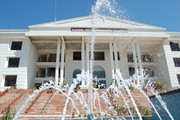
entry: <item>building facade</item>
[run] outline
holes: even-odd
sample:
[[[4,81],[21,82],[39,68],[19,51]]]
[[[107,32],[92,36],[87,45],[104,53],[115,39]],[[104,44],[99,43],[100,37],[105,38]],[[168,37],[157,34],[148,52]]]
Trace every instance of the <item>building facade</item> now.
[[[91,49],[92,29],[94,32],[94,56],[93,73],[100,82],[106,84],[106,88],[110,85],[116,69],[120,69],[124,78],[126,79],[132,76],[138,68],[148,75],[156,80],[160,80],[170,87],[179,87],[180,81],[180,33],[174,32],[168,32],[163,28],[144,24],[110,17],[104,16],[99,16],[94,20],[91,19],[92,15],[84,17],[76,18],[48,23],[29,26],[29,30],[0,30],[0,89],[4,89],[14,85],[18,88],[24,88],[22,89],[32,88],[41,84],[49,80],[64,82],[71,84],[76,75],[82,72],[88,72],[90,69],[90,65],[89,54]],[[81,86],[85,88],[86,84],[83,80]],[[93,25],[95,28],[91,29]]]

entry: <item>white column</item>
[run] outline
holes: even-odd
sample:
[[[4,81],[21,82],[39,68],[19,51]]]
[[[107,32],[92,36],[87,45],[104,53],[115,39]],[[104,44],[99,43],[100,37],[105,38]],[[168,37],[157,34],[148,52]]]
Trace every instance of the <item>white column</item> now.
[[[63,83],[64,75],[64,53],[65,49],[64,51],[65,47],[64,38],[62,36],[62,44],[61,57],[61,63],[60,76],[60,83],[62,84]]]
[[[112,43],[110,41],[109,46],[110,54],[110,58],[111,66],[112,78],[114,77],[114,67],[113,54]]]
[[[116,70],[119,69],[118,61],[117,50],[117,45],[115,40],[114,45],[114,51],[115,63]]]
[[[48,77],[48,68],[45,68],[45,77]]]
[[[60,39],[57,40],[57,44],[56,57],[56,64],[55,77],[55,83],[58,84],[59,72],[59,65],[60,51]]]
[[[132,43],[133,53],[134,64],[135,72],[136,77],[138,74],[138,70],[137,61],[136,54],[137,56],[136,49],[136,44],[134,43]]]
[[[85,60],[84,53],[84,38],[82,39],[81,48],[81,70],[82,68],[81,73],[84,74],[84,58]],[[85,81],[83,79],[82,84],[83,87],[85,85]]]
[[[86,70],[88,74],[89,72],[89,41],[86,41]]]
[[[138,55],[139,69],[140,75],[142,79],[143,76],[143,71],[141,57],[141,53],[140,49],[139,44],[136,44],[137,53]]]

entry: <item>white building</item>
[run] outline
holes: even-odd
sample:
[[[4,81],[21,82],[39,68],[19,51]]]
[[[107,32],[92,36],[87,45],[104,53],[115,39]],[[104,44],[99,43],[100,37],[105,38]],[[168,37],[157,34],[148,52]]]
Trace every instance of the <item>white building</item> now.
[[[144,24],[130,21],[103,16],[98,16],[95,21],[91,19],[91,15],[86,17],[76,18],[48,23],[29,26],[29,30],[0,30],[0,88],[3,89],[16,84],[18,88],[32,88],[39,85],[48,80],[52,80],[71,83],[76,74],[82,71],[89,71],[89,56],[91,41],[91,35],[92,25],[96,26],[95,30],[94,65],[94,73],[99,81],[102,83],[106,83],[106,87],[110,85],[115,69],[120,68],[124,78],[129,78],[137,68],[143,69],[148,73],[150,77],[154,77],[156,80],[160,80],[164,82],[169,86],[174,87],[178,87],[180,83],[180,51],[179,47],[180,43],[180,33],[168,32],[163,28]],[[136,61],[133,60],[136,55],[139,62],[136,66]],[[82,86],[86,84],[83,81]]]

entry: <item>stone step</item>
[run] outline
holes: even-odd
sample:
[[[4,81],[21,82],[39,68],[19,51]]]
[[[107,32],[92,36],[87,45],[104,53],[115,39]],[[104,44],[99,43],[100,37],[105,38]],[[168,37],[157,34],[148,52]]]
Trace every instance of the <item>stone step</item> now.
[[[47,106],[47,108],[45,111],[45,106],[55,91],[50,92],[46,91],[43,91],[34,101],[34,102],[30,107],[27,112],[28,113],[24,113],[24,115],[42,115],[43,111],[44,113],[44,115],[62,115],[66,99],[66,95],[65,97],[62,93],[57,94]],[[4,109],[11,103],[11,99],[14,98],[18,97],[18,94],[19,96],[21,92],[19,92],[16,90],[7,93],[0,98],[0,112],[3,108]],[[139,104],[145,106],[149,106],[149,104],[145,97],[138,91],[132,91],[133,96],[137,104]],[[101,110],[104,112],[109,112],[109,108],[104,101],[101,96],[107,90],[103,89],[99,89],[101,90],[97,90],[97,91],[99,95],[101,106]],[[28,96],[32,90],[29,90],[29,93],[25,94],[25,91],[24,94],[11,106],[13,106],[17,109],[19,109],[21,105],[25,102],[28,97]],[[75,105],[81,114],[83,114],[87,113],[87,108],[82,108],[80,101],[76,101],[78,102],[75,102]],[[121,96],[116,96],[113,94],[110,95],[116,100],[116,104],[124,105],[125,104]],[[122,93],[128,103],[131,108],[132,105],[132,101],[131,103],[130,99],[125,90],[121,90]],[[85,102],[88,103],[88,94],[87,90],[81,90],[81,91],[83,94]],[[71,113],[72,105],[71,101],[70,101],[67,108],[67,115]],[[99,109],[99,104],[96,99],[95,107],[96,105],[97,111],[94,108],[94,111],[98,113],[100,108]],[[76,99],[75,95],[71,95],[71,97],[74,101]],[[77,114],[76,110],[74,108],[73,112],[76,114]],[[113,104],[112,100],[111,103],[112,104]]]
[[[17,101],[23,96],[24,92],[23,90],[14,90],[14,92],[11,91],[13,90],[9,91],[5,94],[5,95],[1,97],[0,106],[0,113],[4,113],[8,108],[9,107],[13,108],[11,109],[16,109],[14,106]]]
[[[53,94],[49,94],[45,91],[41,91],[43,92],[41,93],[40,94],[36,100],[31,103],[32,105],[26,110],[27,114],[30,113],[35,113],[33,112],[41,113],[43,110],[47,102],[51,96]]]

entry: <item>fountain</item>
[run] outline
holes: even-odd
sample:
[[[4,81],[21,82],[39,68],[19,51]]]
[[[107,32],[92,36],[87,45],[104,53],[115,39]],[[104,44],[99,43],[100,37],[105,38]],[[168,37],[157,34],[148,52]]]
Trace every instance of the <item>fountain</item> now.
[[[168,110],[165,103],[164,103],[159,94],[154,88],[153,83],[148,77],[143,71],[140,67],[136,67],[134,76],[128,79],[124,79],[122,76],[120,68],[115,69],[115,74],[113,78],[112,85],[100,96],[96,89],[92,87],[93,85],[93,63],[94,55],[93,57],[94,49],[94,42],[95,38],[96,26],[95,22],[97,17],[100,16],[101,12],[107,12],[111,14],[112,15],[117,15],[116,11],[112,4],[116,1],[112,0],[114,1],[108,0],[97,0],[95,5],[92,8],[92,22],[93,20],[91,33],[90,54],[90,70],[77,75],[77,76],[73,81],[72,85],[70,87],[67,85],[62,87],[61,83],[56,84],[52,81],[48,81],[50,82],[44,84],[30,96],[20,109],[17,112],[13,120],[17,120],[19,116],[24,110],[28,103],[36,96],[41,92],[44,90],[52,89],[56,90],[56,91],[49,101],[47,103],[45,107],[45,110],[48,106],[48,105],[56,95],[60,93],[64,95],[66,99],[61,118],[59,119],[64,120],[66,119],[67,108],[70,101],[72,104],[71,113],[70,115],[72,119],[74,108],[81,120],[86,119],[91,120],[108,118],[112,120],[116,119],[119,120],[126,119],[126,117],[129,117],[129,119],[134,120],[135,114],[136,114],[139,120],[143,120],[142,113],[141,115],[140,110],[137,105],[135,100],[132,95],[130,87],[132,87],[137,90],[140,91],[149,102],[152,107],[160,120],[162,120],[161,116],[160,115],[155,107],[144,90],[145,89],[150,89],[150,90],[155,96],[161,104],[168,114],[171,119],[171,120],[175,120],[174,119]],[[81,91],[74,91],[78,84],[83,80],[87,80],[84,82],[88,83],[88,100],[86,101],[85,97]],[[118,109],[117,102],[113,95],[115,95],[118,99],[122,99],[125,103],[123,107],[124,110],[128,111],[122,115]],[[80,112],[78,108],[76,106],[76,102],[79,101],[82,106],[83,109],[87,109],[87,118],[83,117]],[[100,101],[100,99],[102,99],[106,105],[107,109],[111,111],[111,116],[106,112],[102,111],[102,107]],[[127,101],[122,91],[125,91],[130,101]],[[138,66],[139,62],[136,62],[137,58],[134,58],[134,63]],[[99,112],[99,116],[95,116],[94,110]],[[133,51],[134,57],[137,55],[136,50]],[[130,106],[130,102],[132,104],[133,108]],[[43,110],[42,117],[43,119],[44,112]],[[99,104],[95,105],[96,101]]]

